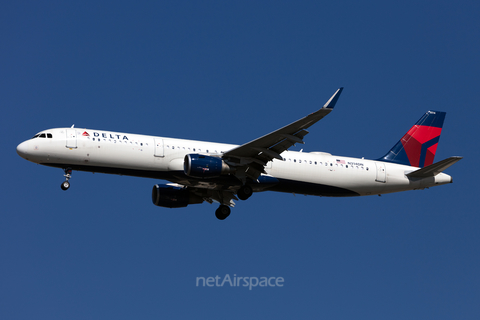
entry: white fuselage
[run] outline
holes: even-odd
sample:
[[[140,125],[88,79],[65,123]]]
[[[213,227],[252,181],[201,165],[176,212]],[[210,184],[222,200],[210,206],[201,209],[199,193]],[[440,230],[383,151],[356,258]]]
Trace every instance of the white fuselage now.
[[[159,137],[97,130],[73,128],[58,128],[42,131],[45,137],[38,136],[22,143],[17,147],[17,152],[24,158],[35,163],[62,168],[70,167],[75,170],[129,175],[163,179],[176,183],[184,183],[186,179],[183,172],[184,159],[185,155],[195,153],[221,156],[223,152],[233,149],[236,145]],[[268,163],[265,169],[267,175],[278,179],[278,184],[266,190],[329,196],[348,196],[382,194],[430,187],[451,182],[451,177],[443,173],[425,179],[412,179],[404,175],[419,168],[387,162],[336,156],[327,153],[286,151],[281,154],[283,161],[276,159]]]

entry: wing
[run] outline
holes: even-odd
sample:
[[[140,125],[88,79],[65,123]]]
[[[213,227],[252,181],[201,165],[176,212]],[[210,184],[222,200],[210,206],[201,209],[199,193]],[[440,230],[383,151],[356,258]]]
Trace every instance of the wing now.
[[[327,115],[332,111],[344,87],[340,87],[335,93],[326,103],[321,109],[284,127],[224,153],[223,158],[228,164],[237,167],[236,175],[244,184],[247,177],[256,180],[261,173],[265,173],[264,168],[267,163],[274,159],[284,160],[280,154],[292,146],[296,143],[304,143],[303,138],[308,133],[307,129]]]

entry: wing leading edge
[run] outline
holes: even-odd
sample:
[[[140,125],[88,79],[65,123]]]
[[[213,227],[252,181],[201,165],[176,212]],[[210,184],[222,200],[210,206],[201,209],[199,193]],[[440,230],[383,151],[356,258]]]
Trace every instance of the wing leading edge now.
[[[246,177],[256,180],[262,172],[264,174],[264,166],[270,161],[274,159],[282,160],[280,154],[295,144],[298,143],[304,144],[303,137],[309,133],[306,129],[313,125],[331,112],[337,102],[340,95],[343,90],[341,86],[325,104],[322,108],[290,124],[268,134],[228,151],[223,154],[223,159],[231,165],[237,167],[236,176],[245,183]]]

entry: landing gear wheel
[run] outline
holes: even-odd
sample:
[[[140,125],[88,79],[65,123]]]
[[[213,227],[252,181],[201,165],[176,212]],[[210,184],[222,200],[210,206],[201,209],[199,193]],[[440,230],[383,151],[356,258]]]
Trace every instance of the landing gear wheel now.
[[[70,187],[70,183],[68,181],[64,181],[63,183],[62,181],[61,188],[62,190],[66,190]]]
[[[231,211],[230,207],[229,207],[225,205],[220,205],[218,209],[215,211],[215,215],[219,220],[223,220],[225,219],[230,215]]]
[[[72,170],[71,168],[64,168],[65,175],[64,173],[64,175],[66,179],[63,183],[62,181],[61,188],[63,190],[67,190],[70,186],[70,184],[68,180],[71,178]]]
[[[253,190],[252,189],[249,185],[244,185],[238,190],[237,195],[240,200],[246,200],[253,194]]]

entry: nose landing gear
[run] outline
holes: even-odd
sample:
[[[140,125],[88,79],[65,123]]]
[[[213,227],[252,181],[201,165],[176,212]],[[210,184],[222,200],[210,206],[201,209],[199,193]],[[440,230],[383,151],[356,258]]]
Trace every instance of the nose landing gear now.
[[[63,190],[67,190],[70,186],[69,179],[71,178],[72,170],[71,168],[65,168],[64,170],[65,174],[64,175],[66,179],[63,183],[62,181],[61,188]]]

